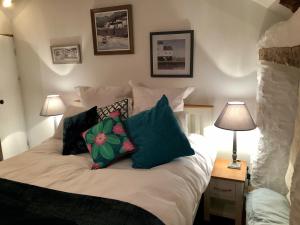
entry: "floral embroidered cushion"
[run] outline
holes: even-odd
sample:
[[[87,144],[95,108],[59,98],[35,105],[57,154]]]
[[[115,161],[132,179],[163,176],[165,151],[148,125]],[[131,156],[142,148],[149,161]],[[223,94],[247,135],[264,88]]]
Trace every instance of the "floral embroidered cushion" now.
[[[110,112],[110,116],[101,121],[97,124],[81,134],[84,138],[94,163],[91,169],[105,168],[113,162],[122,157],[134,151],[134,147],[127,135],[125,131],[121,120],[119,111]]]

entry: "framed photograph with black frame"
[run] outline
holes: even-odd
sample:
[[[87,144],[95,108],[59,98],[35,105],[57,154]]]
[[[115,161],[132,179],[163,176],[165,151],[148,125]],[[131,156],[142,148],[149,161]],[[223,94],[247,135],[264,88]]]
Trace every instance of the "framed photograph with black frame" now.
[[[151,72],[151,77],[168,77],[189,78],[193,78],[193,59],[194,37],[194,30],[184,30],[182,31],[158,32],[150,32]]]
[[[94,55],[102,55],[125,54],[133,54],[134,52],[133,30],[132,13],[132,5],[120,5],[122,6],[107,7],[105,8],[91,9],[91,17],[93,37],[94,51]]]

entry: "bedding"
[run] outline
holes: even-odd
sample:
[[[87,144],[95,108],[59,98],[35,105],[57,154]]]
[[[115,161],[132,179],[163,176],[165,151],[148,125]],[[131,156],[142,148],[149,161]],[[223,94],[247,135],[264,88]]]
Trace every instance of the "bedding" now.
[[[61,156],[62,141],[59,139],[52,138],[33,149],[15,157],[4,161],[0,163],[0,176],[1,178],[59,191],[75,194],[85,195],[117,200],[129,203],[145,210],[152,214],[162,221],[165,225],[192,225],[194,216],[199,201],[209,182],[212,169],[216,154],[204,138],[198,135],[190,135],[189,138],[192,148],[197,152],[194,156],[186,157],[177,159],[167,164],[162,165],[149,170],[136,170],[131,167],[131,159],[127,158],[116,163],[103,170],[91,170],[90,168],[92,161],[88,154]]]
[[[104,168],[121,158],[133,152],[135,148],[129,139],[127,134],[124,128],[121,120],[119,111],[115,111],[110,114],[111,115],[100,122],[83,133],[82,135],[86,143],[88,149],[94,162],[92,168],[93,169],[97,169]]]
[[[101,107],[97,109],[100,120],[102,120],[108,116],[109,116],[110,113],[115,111],[119,111],[121,115],[120,115],[122,120],[126,120],[132,113],[132,99],[128,98],[120,100],[112,104],[107,106]]]
[[[176,112],[174,113],[178,123],[180,126],[180,127],[185,134],[188,135],[188,128],[187,117],[187,113],[183,111],[181,112]]]
[[[56,130],[55,131],[54,138],[63,139],[63,129],[64,119],[75,115],[83,112],[89,109],[85,107],[83,107],[68,105],[66,109],[60,122]]]
[[[276,192],[269,189],[264,188],[260,188],[250,192],[247,196],[246,208],[247,220],[247,225],[289,225],[289,203],[286,197]]]
[[[150,213],[138,207],[131,204],[114,200],[61,192],[8,180],[0,179],[0,193],[1,225],[43,225],[47,224],[56,225],[61,224],[66,225],[68,224],[81,225],[164,225],[159,219]],[[19,199],[23,200],[21,203]]]
[[[152,109],[140,113],[131,117],[125,121],[125,127],[128,132],[130,138],[133,142],[136,148],[132,156],[133,166],[135,168],[139,168],[148,169],[171,161],[176,158],[186,156],[194,155],[194,151],[191,147],[189,142],[185,135],[181,129],[169,104],[167,97],[164,94],[163,96]]]
[[[81,134],[88,129],[98,123],[99,116],[97,112],[97,108],[96,106],[86,111],[64,119],[63,134],[63,155],[78,154],[84,153],[88,152],[85,142]]]
[[[123,98],[131,97],[131,88],[128,86],[114,86],[92,87],[86,87],[80,86],[75,88],[75,89],[79,95],[81,101],[84,106],[89,108],[95,106],[101,107],[106,106],[112,104],[120,99],[125,99]]]
[[[133,110],[133,114],[136,114],[149,109],[153,107],[156,103],[162,96],[162,95],[166,95],[168,98],[170,102],[170,104],[174,112],[184,111],[184,99],[185,99],[194,91],[194,87],[180,88],[151,88],[138,85],[129,80],[129,84],[132,88],[134,106]]]

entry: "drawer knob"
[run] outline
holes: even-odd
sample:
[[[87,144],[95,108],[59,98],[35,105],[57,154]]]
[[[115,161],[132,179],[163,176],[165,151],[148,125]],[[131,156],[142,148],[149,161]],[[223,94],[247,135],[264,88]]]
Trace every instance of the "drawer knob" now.
[[[1,99],[0,102],[0,104],[4,104],[4,100]]]

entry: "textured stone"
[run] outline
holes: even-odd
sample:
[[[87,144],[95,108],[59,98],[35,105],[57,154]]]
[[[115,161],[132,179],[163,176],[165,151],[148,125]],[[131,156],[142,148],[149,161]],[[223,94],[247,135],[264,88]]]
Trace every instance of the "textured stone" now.
[[[297,111],[298,99],[298,85],[300,74],[298,69],[291,67],[264,62],[262,63],[258,72],[258,82],[259,84],[257,96],[257,102],[258,106],[257,111],[257,124],[261,134],[259,143],[257,156],[253,159],[252,170],[252,185],[255,187],[266,187],[283,194],[287,194],[287,189],[285,181],[285,176],[288,165],[290,148],[293,136],[295,117]]]
[[[259,59],[261,60],[265,60],[270,62],[292,66],[300,68],[300,46],[297,46],[293,47],[281,47],[265,48],[261,48],[259,51]]]

